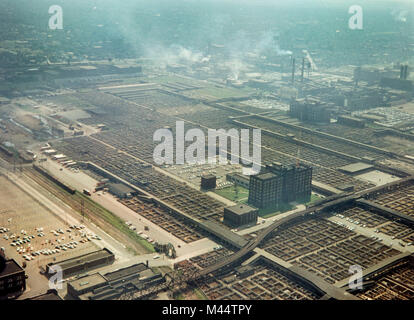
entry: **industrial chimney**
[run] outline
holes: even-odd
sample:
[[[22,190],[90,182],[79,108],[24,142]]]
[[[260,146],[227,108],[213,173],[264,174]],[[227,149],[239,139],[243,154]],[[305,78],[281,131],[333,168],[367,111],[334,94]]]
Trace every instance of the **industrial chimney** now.
[[[303,58],[302,61],[301,77],[301,82],[303,82],[304,78],[304,72],[305,62],[305,58]]]
[[[405,65],[404,68],[404,80],[407,80],[408,76],[408,65]]]

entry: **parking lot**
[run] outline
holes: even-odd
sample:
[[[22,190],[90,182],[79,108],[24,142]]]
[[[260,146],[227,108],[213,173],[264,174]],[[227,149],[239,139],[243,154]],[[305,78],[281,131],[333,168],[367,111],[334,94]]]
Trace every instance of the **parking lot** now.
[[[93,241],[96,235],[87,232],[84,226],[79,225],[71,227],[52,212],[35,200],[5,177],[0,175],[0,201],[1,205],[0,214],[0,247],[4,250],[7,257],[15,259],[19,264],[26,267],[26,273],[28,276],[28,290],[35,287],[40,292],[46,288],[47,284],[47,279],[39,273],[42,267],[51,262],[63,260],[71,258],[97,250],[99,248]]]

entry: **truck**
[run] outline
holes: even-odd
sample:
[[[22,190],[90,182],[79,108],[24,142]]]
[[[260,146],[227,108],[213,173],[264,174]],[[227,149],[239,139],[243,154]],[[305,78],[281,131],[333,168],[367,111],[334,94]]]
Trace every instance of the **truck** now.
[[[91,192],[89,190],[85,189],[83,189],[83,193],[88,196],[91,196]]]

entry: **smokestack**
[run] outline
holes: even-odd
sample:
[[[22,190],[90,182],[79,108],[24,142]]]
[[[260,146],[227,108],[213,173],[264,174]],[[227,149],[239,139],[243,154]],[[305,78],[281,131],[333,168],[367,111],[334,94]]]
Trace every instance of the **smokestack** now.
[[[401,64],[400,71],[400,79],[404,79],[404,69],[405,69],[403,64],[402,66]]]
[[[293,58],[292,63],[292,83],[294,83],[295,73],[295,58]]]
[[[303,82],[304,78],[304,72],[305,62],[305,58],[303,58],[302,61],[301,77],[301,82]]]
[[[408,74],[408,65],[405,65],[404,68],[404,80],[407,80]]]

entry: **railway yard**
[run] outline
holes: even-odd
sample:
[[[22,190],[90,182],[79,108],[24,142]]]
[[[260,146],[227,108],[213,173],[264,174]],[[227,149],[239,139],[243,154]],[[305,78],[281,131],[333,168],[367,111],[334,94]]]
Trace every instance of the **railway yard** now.
[[[412,178],[414,167],[413,154],[406,154],[401,146],[414,141],[414,136],[406,134],[400,144],[395,131],[367,126],[358,129],[337,123],[314,125],[288,116],[289,103],[282,100],[256,97],[253,90],[233,88],[170,74],[125,84],[121,82],[65,92],[51,96],[38,95],[31,98],[32,105],[43,106],[35,111],[55,120],[69,132],[71,124],[84,132],[78,136],[73,134],[54,135],[34,144],[31,133],[9,122],[0,130],[7,131],[6,139],[13,141],[12,130],[18,131],[19,146],[27,135],[26,147],[37,154],[36,164],[45,161],[60,169],[53,170],[55,178],[74,190],[70,193],[28,164],[17,165],[12,154],[3,153],[1,157],[9,162],[9,171],[33,187],[39,184],[43,197],[57,200],[58,205],[69,209],[58,217],[40,200],[34,200],[16,186],[15,178],[1,176],[0,243],[11,257],[26,263],[29,278],[43,283],[37,269],[53,261],[72,258],[111,245],[116,257],[121,256],[114,264],[133,262],[136,256],[153,253],[155,244],[166,245],[165,238],[151,239],[144,234],[150,230],[136,230],[117,209],[120,205],[140,220],[149,221],[160,230],[153,234],[168,233],[178,255],[170,258],[161,253],[166,273],[178,279],[173,287],[161,285],[159,291],[170,289],[180,296],[217,300],[228,299],[287,299],[292,300],[333,298],[342,299],[413,299],[412,269],[414,246],[414,186]],[[154,147],[153,134],[159,128],[169,128],[175,133],[176,121],[184,121],[187,128],[199,128],[205,132],[209,129],[258,128],[262,129],[261,146],[262,163],[302,163],[312,166],[312,192],[319,201],[303,204],[303,211],[296,202],[281,214],[278,210],[260,218],[252,231],[240,233],[224,224],[224,208],[236,202],[200,188],[201,177],[210,173],[217,178],[217,190],[230,187],[238,194],[237,184],[227,180],[227,173],[241,173],[243,166],[235,164],[156,165],[153,158]],[[105,179],[126,185],[133,194],[127,197],[110,195],[108,190],[83,192],[82,187],[69,185],[76,173],[92,177],[94,182]],[[369,285],[356,292],[346,289],[350,266],[360,266]],[[96,226],[93,232],[85,232],[83,222],[76,226],[68,222],[74,218]],[[63,156],[65,163],[42,151],[48,148]],[[117,204],[108,208],[101,207],[115,197]],[[76,165],[70,168],[65,165],[72,162]]]

